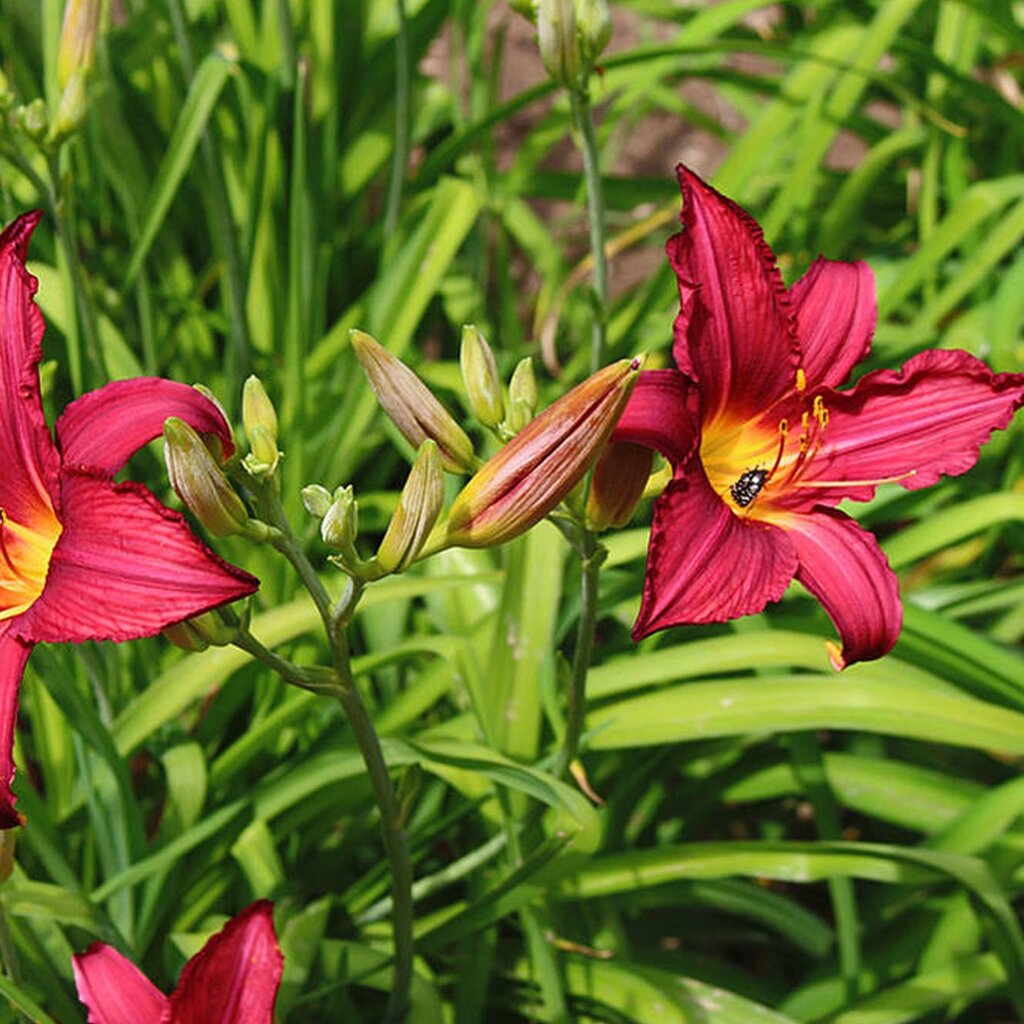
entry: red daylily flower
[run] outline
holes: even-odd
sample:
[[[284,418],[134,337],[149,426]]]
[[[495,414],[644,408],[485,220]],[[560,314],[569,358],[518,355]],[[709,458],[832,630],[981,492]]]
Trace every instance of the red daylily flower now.
[[[272,903],[261,900],[249,906],[225,925],[184,967],[175,991],[168,997],[161,993],[130,960],[105,943],[93,943],[86,952],[72,957],[78,996],[89,1012],[87,1024],[270,1024],[281,976],[283,962],[272,923]]]
[[[681,308],[675,323],[673,352],[678,369],[643,372],[613,438],[657,448],[671,461],[675,474],[655,505],[642,606],[632,634],[637,639],[671,625],[719,622],[758,611],[781,597],[794,576],[823,604],[842,640],[842,651],[829,645],[836,667],[884,655],[898,639],[902,616],[896,579],[874,538],[834,506],[843,499],[868,500],[879,483],[894,481],[914,490],[970,469],[991,432],[1005,427],[1024,400],[1024,374],[996,374],[966,351],[927,350],[911,358],[901,370],[869,372],[848,390],[835,390],[867,354],[876,321],[874,278],[867,265],[820,259],[787,291],[758,224],[744,211],[680,165],[683,231],[668,241],[667,252],[678,279]]]
[[[42,214],[24,214],[0,234],[0,789],[0,829],[20,824],[11,787],[14,771],[12,748],[19,683],[34,643],[109,639],[121,641],[155,634],[166,626],[253,592],[259,584],[254,577],[222,561],[194,537],[181,515],[166,508],[142,485],[113,482],[113,476],[136,450],[160,434],[165,418],[179,416],[201,432],[217,435],[228,454],[233,449],[229,427],[217,407],[192,387],[152,377],[114,382],[72,401],[56,423],[56,444],[42,414],[37,368],[45,324],[33,297],[38,282],[24,268],[29,238]]]

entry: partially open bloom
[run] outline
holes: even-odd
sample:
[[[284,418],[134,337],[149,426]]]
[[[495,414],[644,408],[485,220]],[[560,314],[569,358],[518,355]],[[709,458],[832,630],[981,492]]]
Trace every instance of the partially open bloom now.
[[[107,639],[119,641],[156,634],[166,626],[253,592],[259,581],[215,556],[191,533],[182,516],[162,506],[144,486],[112,480],[133,452],[160,434],[166,417],[177,416],[201,432],[217,435],[226,451],[232,450],[230,430],[219,410],[193,387],[149,377],[115,382],[72,401],[56,423],[56,444],[42,414],[37,369],[45,323],[32,298],[37,283],[24,267],[28,242],[40,213],[20,217],[0,235],[0,829],[20,824],[10,786],[14,771],[12,752],[18,690],[25,663],[35,643]]]
[[[886,654],[898,638],[902,616],[896,580],[874,538],[835,507],[842,499],[867,500],[884,481],[915,490],[970,469],[992,431],[1005,427],[1024,400],[1024,374],[997,374],[965,351],[928,350],[912,357],[902,369],[869,372],[848,390],[836,390],[868,352],[876,318],[873,275],[866,264],[819,260],[787,291],[758,225],[750,216],[682,166],[683,231],[668,242],[668,256],[678,278],[681,308],[675,323],[674,356],[679,369],[643,373],[613,438],[659,448],[671,461],[675,474],[655,506],[642,606],[633,632],[636,639],[670,625],[717,622],[756,612],[781,596],[794,576],[820,600],[841,635],[842,651],[831,647],[836,667]]]
[[[272,924],[272,904],[261,900],[245,909],[210,939],[183,968],[177,987],[169,997],[160,992],[131,961],[107,944],[95,942],[85,953],[73,956],[73,967],[79,1000],[89,1009],[88,1024],[270,1024],[282,972],[282,959]]]

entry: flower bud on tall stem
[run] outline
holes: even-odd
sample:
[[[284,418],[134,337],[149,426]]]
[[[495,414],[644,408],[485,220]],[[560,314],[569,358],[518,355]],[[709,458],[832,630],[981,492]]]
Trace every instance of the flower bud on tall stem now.
[[[453,503],[446,526],[445,543],[449,546],[483,547],[501,544],[526,531],[555,508],[587,472],[611,434],[627,402],[643,361],[640,357],[611,364],[581,383],[540,414],[472,477]]]
[[[501,382],[492,350],[481,332],[473,324],[462,328],[460,356],[460,368],[470,410],[475,418],[485,427],[496,428],[502,420],[505,413]]]
[[[372,389],[382,407],[405,438],[417,448],[427,439],[434,441],[439,448],[444,468],[453,473],[471,472],[476,463],[472,442],[440,402],[412,370],[369,335],[354,329],[350,334],[351,342]]]
[[[221,536],[258,533],[258,524],[251,520],[245,505],[228,480],[225,474],[197,432],[183,420],[171,416],[164,424],[165,458],[171,484],[183,502],[211,534]]]
[[[376,564],[385,573],[402,572],[420,552],[437,519],[444,500],[443,466],[437,446],[428,439],[421,445],[376,556]]]

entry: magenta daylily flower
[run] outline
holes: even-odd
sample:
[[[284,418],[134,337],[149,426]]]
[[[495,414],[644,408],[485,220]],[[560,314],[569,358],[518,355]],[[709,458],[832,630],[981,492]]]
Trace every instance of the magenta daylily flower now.
[[[22,216],[0,234],[0,829],[20,824],[11,787],[14,772],[13,739],[19,685],[27,659],[35,642],[131,639],[155,634],[168,625],[254,592],[258,580],[218,558],[193,535],[181,515],[162,506],[144,486],[112,480],[133,452],[160,434],[166,417],[178,416],[200,431],[217,436],[226,452],[233,450],[229,427],[217,407],[192,387],[152,377],[113,382],[70,403],[55,425],[56,444],[46,424],[41,405],[37,368],[45,324],[33,297],[38,282],[24,268],[29,238],[41,215],[37,212]]]
[[[183,968],[177,987],[169,997],[160,992],[132,962],[106,943],[93,943],[86,952],[72,957],[78,997],[88,1010],[88,1024],[271,1024],[283,963],[272,923],[272,903],[261,900],[249,906],[225,925]]]
[[[675,323],[673,352],[678,369],[642,373],[613,439],[659,448],[671,462],[675,473],[655,505],[642,605],[633,633],[636,640],[671,625],[719,622],[758,611],[781,597],[794,576],[821,602],[839,632],[843,650],[829,644],[836,667],[886,654],[898,638],[902,617],[896,579],[873,536],[835,507],[842,499],[867,500],[884,481],[915,490],[970,469],[993,430],[1005,428],[1024,399],[1024,374],[997,374],[964,351],[927,350],[911,358],[901,370],[868,372],[849,390],[836,390],[868,352],[876,320],[874,277],[866,264],[817,259],[791,290],[784,287],[773,254],[753,218],[680,165],[683,231],[668,241],[667,252],[678,279],[681,307]]]

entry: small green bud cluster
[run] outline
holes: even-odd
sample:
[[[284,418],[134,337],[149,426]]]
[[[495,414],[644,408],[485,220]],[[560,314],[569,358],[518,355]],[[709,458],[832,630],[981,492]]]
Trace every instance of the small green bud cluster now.
[[[552,78],[567,88],[576,89],[584,87],[593,67],[611,39],[612,29],[611,15],[606,0],[536,0],[536,20],[538,31],[538,44],[543,62]]]
[[[481,424],[496,433],[499,438],[507,441],[525,427],[533,417],[538,403],[537,387],[531,357],[525,357],[517,365],[508,386],[508,395],[506,400],[492,349],[479,329],[473,325],[463,326],[460,362],[463,382],[470,411]]]
[[[242,406],[243,424],[250,451],[243,461],[245,468],[254,479],[265,480],[275,476],[282,454],[278,448],[278,420],[275,408],[259,378],[251,375],[244,384]]]

